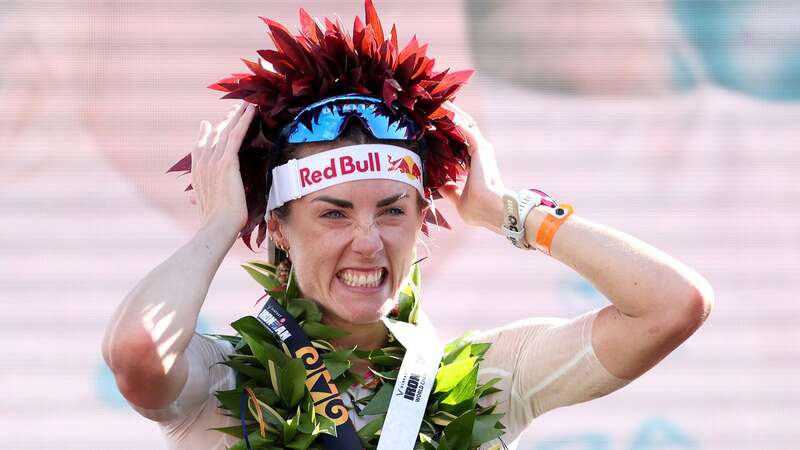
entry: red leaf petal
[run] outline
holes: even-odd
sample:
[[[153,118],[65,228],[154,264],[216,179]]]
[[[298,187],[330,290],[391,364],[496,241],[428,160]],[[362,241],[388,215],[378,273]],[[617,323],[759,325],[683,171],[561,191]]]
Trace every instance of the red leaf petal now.
[[[390,33],[391,37],[391,43],[395,51],[394,57],[397,58],[397,49],[399,48],[396,27],[393,23],[392,28]]]
[[[319,25],[313,17],[304,9],[300,8],[299,12],[301,29],[304,36],[305,36],[316,44],[318,44],[324,39],[324,35]]]
[[[434,120],[439,119],[445,117],[449,117],[453,115],[453,113],[442,107],[439,107],[432,113],[428,116],[430,120]]]
[[[383,95],[383,99],[385,104],[391,107],[393,102],[397,100],[398,96],[397,92],[400,87],[395,80],[391,79],[385,79],[384,82],[382,91]]]
[[[401,52],[398,58],[401,64],[409,57],[416,54],[418,48],[418,44],[417,39],[415,34],[410,41],[409,41]]]
[[[240,90],[233,91],[222,97],[220,98],[223,99],[243,99],[247,97],[253,93],[253,91],[242,89],[238,89]]]
[[[366,14],[365,19],[368,27],[372,26],[371,27],[374,33],[376,38],[379,43],[383,43],[385,39],[380,19],[372,1],[373,0],[366,0],[365,4],[365,8]]]
[[[454,72],[446,75],[442,80],[440,84],[430,93],[433,95],[439,93],[455,85],[464,84],[471,76],[474,72],[474,70],[464,70],[462,71]]]
[[[168,173],[178,171],[185,171],[191,169],[191,153],[189,153],[171,167],[164,173]]]
[[[258,50],[257,53],[265,60],[270,63],[277,72],[284,74],[286,74],[299,71],[298,70],[283,53],[273,50]]]
[[[326,29],[326,32],[336,32],[338,31],[336,25],[331,21],[328,18],[324,18],[325,25]]]
[[[411,77],[412,80],[416,79],[420,77],[427,78],[429,74],[432,70],[435,63],[435,59],[422,58],[421,62],[417,68],[414,72]]]
[[[314,67],[310,62],[309,56],[307,51],[289,32],[284,26],[270,19],[266,19],[270,31],[270,35],[275,45],[295,67],[306,70],[310,70]]]

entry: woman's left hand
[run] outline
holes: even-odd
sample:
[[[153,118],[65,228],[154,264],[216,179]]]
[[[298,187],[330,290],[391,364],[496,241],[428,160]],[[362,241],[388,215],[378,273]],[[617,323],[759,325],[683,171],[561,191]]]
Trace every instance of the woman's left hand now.
[[[504,193],[508,192],[503,183],[498,169],[493,146],[481,133],[474,119],[454,104],[447,101],[443,106],[455,114],[454,122],[466,139],[469,146],[471,161],[467,178],[462,187],[452,181],[439,188],[439,192],[456,207],[461,218],[466,224],[482,226],[499,233],[503,222],[503,213],[502,198]]]

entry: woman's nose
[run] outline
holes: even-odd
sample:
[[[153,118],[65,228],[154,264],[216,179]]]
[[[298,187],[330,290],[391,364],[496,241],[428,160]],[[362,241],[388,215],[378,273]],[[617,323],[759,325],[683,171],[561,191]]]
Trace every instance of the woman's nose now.
[[[369,225],[359,224],[361,225],[355,228],[352,244],[352,250],[358,254],[371,259],[383,250],[383,242],[380,235],[378,226],[373,222]]]

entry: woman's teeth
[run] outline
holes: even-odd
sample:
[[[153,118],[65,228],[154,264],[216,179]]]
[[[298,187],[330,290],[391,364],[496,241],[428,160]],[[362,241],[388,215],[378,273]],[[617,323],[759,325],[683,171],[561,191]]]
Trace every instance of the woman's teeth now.
[[[361,271],[343,270],[337,273],[337,277],[346,285],[354,287],[376,287],[381,284],[383,277],[383,269],[377,269],[369,272]]]

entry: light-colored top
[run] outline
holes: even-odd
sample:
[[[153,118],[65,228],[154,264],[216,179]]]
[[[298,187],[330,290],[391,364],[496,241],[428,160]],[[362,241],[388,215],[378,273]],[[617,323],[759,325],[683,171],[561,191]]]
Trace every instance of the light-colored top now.
[[[470,339],[476,342],[488,342],[492,344],[479,368],[479,383],[498,377],[502,379],[496,386],[503,391],[484,398],[482,404],[499,403],[496,412],[506,413],[501,421],[507,428],[503,439],[510,449],[515,449],[519,436],[536,417],[552,409],[597,398],[617,390],[631,381],[614,377],[602,365],[595,355],[591,342],[592,325],[599,309],[569,320],[554,318],[531,318],[482,332]],[[214,391],[235,389],[235,377],[233,369],[218,363],[234,350],[230,343],[195,334],[186,350],[189,363],[189,375],[184,389],[173,403],[161,409],[149,410],[131,404],[141,415],[158,422],[170,450],[223,450],[235,444],[239,439],[208,428],[238,425],[239,421],[221,414]],[[366,423],[370,418],[360,417],[351,409],[351,417],[357,429]],[[352,392],[357,399],[365,394],[356,387]],[[497,442],[483,444],[480,450],[492,448]]]

